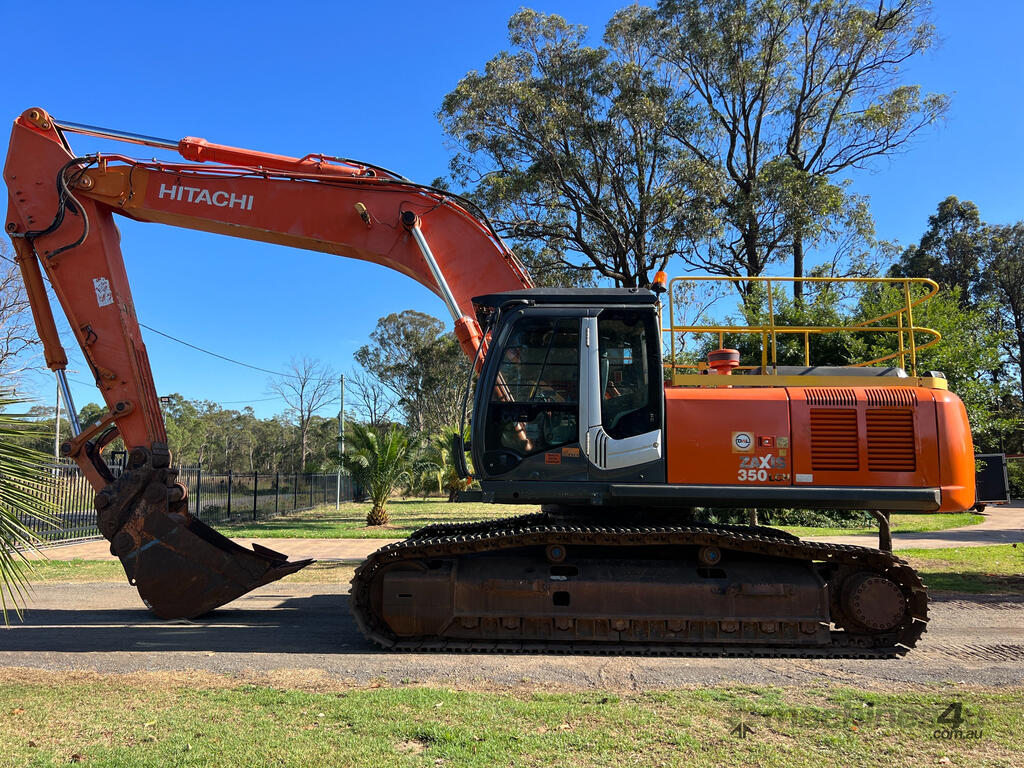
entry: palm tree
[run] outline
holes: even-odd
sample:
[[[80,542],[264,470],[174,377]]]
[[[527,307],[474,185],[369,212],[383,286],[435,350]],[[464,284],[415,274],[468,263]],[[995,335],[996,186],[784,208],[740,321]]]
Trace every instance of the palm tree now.
[[[46,484],[39,468],[47,457],[23,444],[27,423],[26,414],[5,412],[8,407],[19,405],[21,401],[5,396],[0,396],[0,610],[6,623],[9,606],[20,616],[26,583],[26,571],[32,570],[24,552],[35,548],[37,539],[26,524],[27,520],[35,519],[46,524],[54,524],[52,503],[46,500]]]
[[[452,438],[459,431],[454,428],[448,428],[425,443],[422,448],[415,466],[417,476],[414,485],[426,495],[429,486],[436,485],[437,493],[448,492],[448,502],[454,502],[459,491],[465,490],[468,486],[468,482],[459,477],[456,471],[452,449]]]
[[[368,526],[388,525],[389,517],[385,506],[396,486],[408,474],[407,465],[410,443],[405,430],[396,425],[385,428],[357,423],[352,425],[351,435],[342,463],[357,482],[368,491],[372,504],[366,519]]]

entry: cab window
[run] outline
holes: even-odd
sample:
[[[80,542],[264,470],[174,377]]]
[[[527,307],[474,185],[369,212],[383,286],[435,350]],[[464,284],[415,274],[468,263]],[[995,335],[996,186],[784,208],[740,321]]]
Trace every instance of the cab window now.
[[[599,367],[602,419],[604,430],[615,440],[647,433],[659,428],[657,394],[654,385],[661,372],[651,370],[651,360],[656,360],[656,342],[648,315],[631,311],[608,311],[601,314],[598,320],[599,354]]]
[[[507,339],[489,405],[487,449],[513,453],[523,457],[578,441],[579,365],[579,319],[574,317],[526,317],[518,321]]]

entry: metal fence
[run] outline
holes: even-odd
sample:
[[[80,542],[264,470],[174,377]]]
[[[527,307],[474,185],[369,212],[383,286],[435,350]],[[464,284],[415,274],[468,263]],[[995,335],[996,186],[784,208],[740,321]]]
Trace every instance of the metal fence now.
[[[340,498],[338,475],[321,473],[241,473],[211,474],[198,467],[187,467],[179,470],[178,480],[189,489],[190,511],[202,521],[211,524],[268,519],[287,512],[309,509],[321,504],[332,504],[338,501],[349,501],[355,498],[355,489],[350,477],[343,475],[340,479]]]
[[[349,476],[332,473],[208,473],[200,467],[179,467],[178,481],[188,489],[189,509],[191,514],[206,523],[213,525],[268,519],[287,512],[306,510],[320,505],[356,499],[358,491]],[[48,495],[55,508],[56,525],[52,526],[30,516],[22,519],[40,540],[49,543],[66,542],[100,537],[93,502],[95,492],[75,463],[61,463],[45,467],[52,479],[48,484]],[[115,476],[119,475],[121,468],[117,465],[110,467]]]

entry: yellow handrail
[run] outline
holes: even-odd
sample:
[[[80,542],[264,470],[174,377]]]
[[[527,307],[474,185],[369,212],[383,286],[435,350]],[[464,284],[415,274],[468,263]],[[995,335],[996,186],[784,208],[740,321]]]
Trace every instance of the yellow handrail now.
[[[940,286],[928,278],[897,278],[743,277],[704,276],[700,277],[674,277],[668,287],[669,324],[662,329],[670,336],[671,359],[665,365],[672,374],[682,371],[706,370],[707,363],[686,364],[677,361],[676,338],[683,334],[717,334],[720,347],[724,344],[725,334],[749,334],[761,337],[761,373],[770,375],[778,371],[778,337],[788,335],[803,336],[805,366],[811,367],[810,346],[811,336],[845,332],[894,334],[898,340],[896,352],[848,366],[862,368],[898,358],[900,367],[907,369],[907,355],[910,359],[909,375],[917,377],[917,353],[940,342],[941,334],[936,330],[914,324],[914,309],[937,294]],[[844,326],[793,326],[780,324],[775,314],[774,289],[778,284],[798,282],[805,283],[846,284],[878,284],[898,286],[902,289],[903,306],[893,311]],[[676,323],[676,287],[694,283],[752,283],[764,285],[767,292],[767,323],[760,325],[730,325],[720,324],[684,325]],[[915,299],[911,290],[912,284],[926,288],[924,294]],[[923,343],[917,343],[916,334],[924,334],[928,339]],[[881,324],[895,317],[896,325]],[[738,370],[750,370],[756,366],[740,366]]]

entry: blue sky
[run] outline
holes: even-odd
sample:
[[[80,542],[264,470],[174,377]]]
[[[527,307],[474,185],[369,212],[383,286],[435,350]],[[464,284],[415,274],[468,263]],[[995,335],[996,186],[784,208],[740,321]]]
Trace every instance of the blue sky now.
[[[319,152],[363,159],[425,182],[446,173],[450,151],[434,115],[443,97],[466,72],[480,67],[506,44],[506,22],[522,2],[368,3],[271,3],[255,1],[243,3],[6,3],[4,15],[8,67],[0,114],[12,119],[29,106],[43,106],[57,118],[175,139],[188,135],[237,146],[291,155]],[[423,287],[382,267],[320,254],[124,220],[121,224],[123,250],[141,322],[225,355],[277,371],[292,357],[314,356],[345,372],[380,316],[412,307],[447,319],[443,304]],[[943,44],[908,68],[907,81],[954,95],[947,124],[919,138],[911,149],[854,176],[854,190],[869,196],[880,239],[916,241],[939,201],[950,194],[977,202],[985,221],[1004,224],[1024,218],[1024,72],[1016,52],[1024,18],[1024,2],[937,0],[934,17]],[[158,390],[242,407],[249,402],[261,417],[282,411],[283,403],[269,399],[266,375],[211,358],[150,333],[145,336]],[[625,2],[551,0],[528,5],[589,26],[596,42],[607,18]],[[76,406],[99,399],[77,349],[69,349]],[[26,382],[42,401],[52,402],[53,376],[45,371]],[[71,144],[80,152],[115,150],[116,146],[74,135]],[[141,147],[118,147],[124,154],[150,156],[154,152]]]

